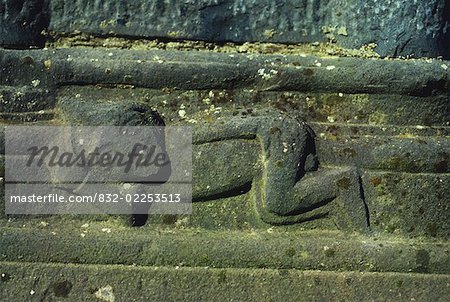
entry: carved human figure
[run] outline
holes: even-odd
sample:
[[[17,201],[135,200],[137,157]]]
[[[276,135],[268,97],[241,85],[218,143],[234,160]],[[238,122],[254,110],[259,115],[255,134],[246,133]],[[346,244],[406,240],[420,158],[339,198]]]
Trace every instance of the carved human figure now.
[[[193,201],[209,200],[228,192],[249,184],[256,188],[255,200],[261,219],[270,224],[291,224],[301,222],[312,218],[320,208],[339,197],[354,229],[368,230],[367,208],[364,202],[358,171],[353,167],[341,167],[330,169],[319,169],[314,143],[314,133],[307,124],[280,112],[267,111],[258,116],[238,116],[222,118],[213,122],[205,122],[194,125],[193,138]],[[98,125],[99,121],[107,121],[108,125],[164,125],[162,118],[156,112],[141,104],[99,105],[91,103],[76,104],[76,110],[73,103],[60,104],[64,119],[69,123],[88,125]],[[142,223],[143,215],[133,217]]]
[[[240,163],[249,167],[253,173],[245,173],[239,174],[239,180],[234,182],[238,185],[243,185],[247,180],[260,187],[255,195],[259,213],[263,220],[272,224],[291,224],[311,219],[311,212],[325,205],[339,196],[355,229],[368,230],[367,210],[364,201],[358,172],[355,167],[344,167],[329,169],[318,169],[318,162],[314,144],[314,134],[311,128],[305,123],[281,113],[266,112],[260,116],[232,117],[210,123],[203,123],[194,127],[194,143],[197,147],[214,142],[224,142],[228,140],[254,140],[260,145],[260,153],[253,158],[253,162]],[[217,187],[224,190],[223,184],[217,184],[214,180],[212,169],[201,168],[200,174],[195,170],[200,163],[208,162],[212,159],[199,157],[194,160],[194,197],[204,199],[209,196],[217,194]],[[195,183],[201,183],[206,190],[196,188]],[[239,149],[230,157],[240,158]],[[227,189],[233,189],[231,184]]]

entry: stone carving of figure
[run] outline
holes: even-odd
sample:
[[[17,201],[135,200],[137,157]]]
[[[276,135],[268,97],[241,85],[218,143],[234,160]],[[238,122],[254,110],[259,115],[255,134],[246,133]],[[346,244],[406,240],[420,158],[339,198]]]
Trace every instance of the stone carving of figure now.
[[[193,133],[193,200],[206,200],[249,183],[257,188],[254,196],[261,219],[270,224],[291,224],[309,220],[321,215],[320,209],[337,198],[342,202],[347,216],[347,220],[351,221],[352,229],[368,230],[368,216],[357,169],[353,167],[319,168],[314,142],[314,134],[311,128],[305,123],[280,112],[265,112],[258,116],[235,116],[195,125]],[[144,125],[164,125],[161,117],[155,112],[143,105],[137,104],[97,104],[90,102],[81,104],[67,103],[60,104],[63,118],[70,124],[87,125]],[[232,146],[230,152],[216,152],[225,146]],[[229,145],[233,141],[238,141],[238,145]]]

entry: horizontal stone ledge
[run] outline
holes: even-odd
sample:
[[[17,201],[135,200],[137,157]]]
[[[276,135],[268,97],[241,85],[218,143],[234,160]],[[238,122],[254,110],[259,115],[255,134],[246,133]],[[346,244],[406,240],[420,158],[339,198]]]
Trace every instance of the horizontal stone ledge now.
[[[310,301],[316,300],[361,301],[376,299],[387,301],[395,297],[399,301],[446,301],[446,297],[450,295],[449,283],[450,279],[448,275],[432,275],[384,273],[336,272],[308,271],[278,269],[226,269],[179,267],[143,267],[116,265],[77,265],[19,262],[0,262],[0,269],[3,274],[0,295],[7,301],[26,301],[33,297],[40,300],[53,299],[65,299],[83,301],[93,301],[102,297],[106,301],[223,301],[225,296],[229,301]],[[114,300],[106,300],[107,297],[114,297]]]
[[[56,91],[56,97],[58,101],[75,102],[90,102],[97,101],[114,102],[133,101],[146,103],[163,115],[166,123],[182,122],[182,118],[177,114],[181,106],[186,111],[185,120],[201,120],[200,112],[210,111],[212,105],[222,108],[220,115],[216,111],[215,116],[221,116],[227,113],[234,114],[242,114],[241,110],[263,111],[269,108],[274,110],[283,111],[302,119],[309,123],[318,122],[338,123],[340,128],[345,124],[357,127],[363,134],[368,127],[359,128],[365,126],[372,126],[373,131],[378,124],[380,131],[375,132],[384,135],[389,133],[402,134],[400,130],[412,134],[417,133],[419,129],[414,130],[397,127],[399,125],[409,125],[425,129],[421,133],[434,131],[435,135],[444,136],[450,132],[444,127],[450,125],[449,98],[446,94],[426,97],[386,94],[347,94],[336,92],[321,93],[315,92],[281,91],[261,91],[257,89],[247,88],[242,89],[186,90],[165,88],[159,89],[120,87],[109,87],[89,85],[80,86],[79,85],[60,86]]]
[[[355,136],[351,137],[338,135],[339,131],[336,127],[325,133],[319,133],[319,137],[316,141],[317,154],[321,163],[327,165],[355,165],[365,169],[417,173],[450,173],[449,161],[450,155],[450,138],[441,137],[424,137],[408,138],[391,136],[373,136],[361,137]]]
[[[111,233],[102,232],[102,224],[89,223],[89,229],[79,227],[83,222],[67,221],[64,225],[56,221],[47,227],[1,228],[0,243],[1,261],[15,261],[93,264],[116,264],[148,266],[175,266],[181,263],[185,266],[198,267],[205,266],[221,268],[293,268],[305,270],[316,269],[330,271],[345,271],[412,272],[446,274],[450,274],[449,244],[444,242],[428,242],[421,240],[395,241],[386,237],[372,238],[347,235],[336,232],[304,231],[286,232],[280,227],[270,232],[262,231],[218,231],[212,232],[199,230],[156,231],[154,226],[150,225],[137,229],[109,226]]]
[[[21,123],[31,123],[47,121],[47,122],[53,119],[55,115],[54,111],[52,110],[40,110],[42,111],[33,112],[11,113],[5,112],[7,113],[0,113],[0,125],[3,123],[12,123],[16,124]]]
[[[27,301],[31,298],[41,300],[63,299],[88,301],[97,300],[102,297],[104,301],[224,301],[225,297],[227,301],[313,301],[317,300],[362,301],[377,299],[385,301],[395,299],[399,301],[445,301],[450,294],[450,275],[432,275],[388,273],[334,272],[290,270],[282,269],[235,269],[195,268],[179,266],[163,267],[151,267],[112,265],[79,265],[21,262],[0,262],[0,268],[2,275],[2,285],[0,295],[7,301]]]
[[[368,124],[342,123],[328,122],[318,122],[312,121],[308,123],[314,130],[318,136],[323,136],[324,134],[333,140],[333,136],[341,135],[352,138],[363,137],[371,137],[375,136],[382,137],[386,136],[390,137],[407,138],[411,139],[415,138],[419,140],[422,137],[429,137],[433,136],[445,139],[446,137],[450,138],[450,126],[432,126],[412,125],[408,126],[402,125],[401,126],[389,124],[380,124],[382,125]]]
[[[450,90],[450,63],[441,61],[364,59],[358,58],[325,58],[310,56],[305,57],[289,55],[255,55],[152,50],[146,51],[107,49],[94,49],[77,48],[69,49],[25,50],[21,51],[7,50],[0,50],[0,65],[2,69],[1,85],[32,85],[38,83],[44,87],[67,85],[124,85],[149,88],[208,89],[254,88],[263,91],[294,91],[357,93],[400,94],[426,96],[437,94],[448,94]]]

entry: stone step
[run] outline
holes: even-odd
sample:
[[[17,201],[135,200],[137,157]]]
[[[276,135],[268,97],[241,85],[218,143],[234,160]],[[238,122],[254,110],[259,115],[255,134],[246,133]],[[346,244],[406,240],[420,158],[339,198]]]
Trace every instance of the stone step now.
[[[248,301],[437,301],[447,301],[450,296],[450,275],[428,275],[409,273],[326,272],[322,271],[283,269],[241,269],[237,268],[221,269],[204,267],[164,266],[153,267],[114,265],[82,265],[18,262],[0,262],[0,295],[3,301],[27,301],[31,300],[50,301],[67,299],[81,301]]]
[[[357,127],[361,134],[373,135],[377,134],[408,135],[448,135],[448,128],[443,128],[450,125],[450,112],[449,99],[447,95],[439,95],[424,97],[390,94],[345,94],[338,92],[328,92],[324,93],[312,92],[282,91],[262,91],[253,87],[237,89],[219,89],[197,90],[195,88],[186,90],[170,87],[170,81],[167,87],[157,89],[139,88],[130,86],[113,88],[95,85],[79,86],[72,85],[59,87],[56,92],[56,99],[68,102],[90,102],[94,101],[120,102],[132,100],[146,103],[158,111],[164,116],[167,123],[187,121],[192,123],[203,118],[198,112],[220,117],[220,111],[229,111],[232,115],[244,114],[251,115],[268,109],[282,111],[299,117],[309,122],[322,123],[323,127],[317,128],[321,132],[326,132],[325,128],[335,123],[346,124]],[[418,129],[392,127],[387,125],[412,126]],[[181,106],[186,113],[182,119],[178,114]],[[354,131],[345,131],[350,135],[355,135]],[[339,125],[340,130],[344,130],[343,125]],[[431,128],[426,126],[440,127]]]
[[[449,63],[437,60],[392,60],[349,58],[279,55],[257,55],[151,50],[146,51],[132,50],[72,48],[70,49],[24,50],[20,51],[10,50],[0,50],[0,63],[6,76],[0,80],[1,85],[31,85],[32,81],[38,80],[45,86],[70,84],[89,85],[99,84],[116,86],[121,85],[132,85],[138,87],[156,88],[173,87],[180,89],[230,89],[242,87],[255,88],[264,91],[300,91],[317,92],[366,93],[428,96],[438,94],[449,95]]]
[[[41,111],[32,112],[10,113],[6,112],[0,113],[0,125],[9,124],[22,124],[24,123],[35,124],[43,121],[48,122],[54,119],[56,113],[52,110],[39,110]]]
[[[131,228],[112,221],[99,222],[84,220],[68,220],[68,217],[42,217],[26,221],[12,218],[10,222],[2,222],[0,241],[0,253],[2,261],[14,261],[93,264],[117,264],[147,266],[174,266],[181,265],[194,267],[203,266],[222,268],[275,268],[334,271],[395,272],[407,273],[412,272],[431,274],[450,274],[450,247],[447,241],[434,240],[406,239],[376,235],[369,237],[332,231],[286,230],[286,227],[269,227],[261,230],[234,231],[230,230],[214,231],[202,229],[176,227],[162,228],[152,224],[139,228]]]

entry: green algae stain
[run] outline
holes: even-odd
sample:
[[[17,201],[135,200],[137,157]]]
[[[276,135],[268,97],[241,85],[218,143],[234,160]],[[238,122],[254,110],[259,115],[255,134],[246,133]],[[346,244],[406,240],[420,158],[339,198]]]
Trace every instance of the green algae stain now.
[[[376,111],[369,116],[368,120],[369,124],[377,125],[382,124],[387,124],[388,122],[388,115],[382,112],[378,111]]]
[[[227,278],[225,270],[221,270],[218,274],[217,278],[217,282],[218,284],[222,284],[226,283]]]
[[[309,257],[309,255],[307,251],[302,251],[301,253],[300,251],[300,256],[304,259],[310,258]]]
[[[351,185],[351,180],[349,178],[345,177],[344,177],[340,179],[336,182],[336,183],[339,188],[344,189],[348,189]]]
[[[421,249],[416,251],[416,264],[417,266],[415,271],[421,273],[427,273],[429,270],[430,255],[429,255],[428,251],[424,250],[425,249]]]
[[[285,255],[289,257],[293,257],[296,253],[295,249],[293,248],[289,248],[285,251]]]

